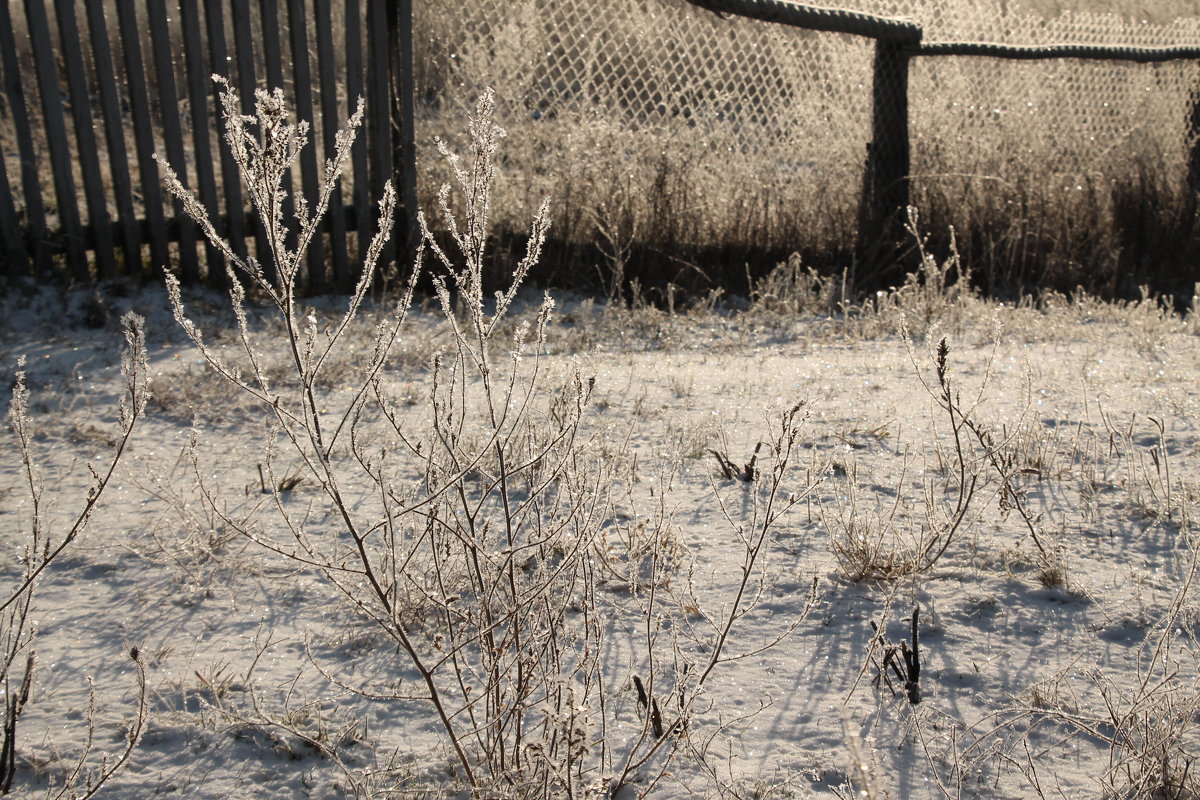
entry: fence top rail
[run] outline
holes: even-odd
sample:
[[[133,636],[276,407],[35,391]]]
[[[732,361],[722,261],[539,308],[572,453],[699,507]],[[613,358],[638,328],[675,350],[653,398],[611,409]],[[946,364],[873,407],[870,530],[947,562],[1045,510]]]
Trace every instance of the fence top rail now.
[[[846,10],[806,5],[788,0],[687,0],[692,4],[719,14],[728,14],[814,30],[850,34],[907,45],[912,55],[927,56],[981,56],[1020,60],[1058,59],[1062,58],[1128,61],[1145,63],[1193,59],[1200,60],[1200,46],[1137,47],[1133,46],[1076,44],[1013,45],[988,42],[923,42],[924,29],[915,22]]]
[[[786,0],[687,0],[692,4],[720,14],[728,14],[826,32],[842,33],[912,45],[919,44],[923,34],[921,27],[910,21],[873,15],[847,10],[804,5]]]
[[[1018,60],[1032,60],[1070,58],[1077,59],[1130,61],[1146,63],[1193,59],[1200,60],[1200,46],[1146,47],[1069,44],[1029,45],[1014,45],[980,42],[940,42],[922,44],[914,51],[917,56],[982,56]]]

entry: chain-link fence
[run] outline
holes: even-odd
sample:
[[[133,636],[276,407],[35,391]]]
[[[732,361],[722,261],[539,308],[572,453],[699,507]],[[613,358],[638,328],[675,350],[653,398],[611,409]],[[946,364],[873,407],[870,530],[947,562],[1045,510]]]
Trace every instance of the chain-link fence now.
[[[843,261],[858,243],[868,148],[887,149],[889,141],[873,141],[873,40],[853,35],[819,32],[709,11],[682,0],[475,0],[418,4],[418,84],[427,102],[417,130],[424,139],[450,132],[485,83],[497,89],[511,135],[503,220],[517,227],[544,194],[556,198],[559,235],[594,242],[609,256],[620,256],[622,238],[640,242],[666,280],[674,276],[683,252],[729,254],[792,248]],[[1124,240],[1164,233],[1141,215],[1162,216],[1163,210],[1129,208],[1144,200],[1176,213],[1170,233],[1190,235],[1188,163],[1194,156],[1200,67],[1194,58],[1155,63],[1061,58],[1034,60],[950,56],[913,58],[907,89],[911,198],[933,226],[954,225],[991,283],[1037,281],[1050,269],[1059,282],[1115,282],[1129,265],[1118,258],[1152,242]],[[924,32],[923,43],[973,42],[1009,45],[1100,45],[1152,48],[1200,46],[1200,18],[1153,26],[1108,15],[1074,14],[1049,19],[971,4],[913,0],[859,0],[855,10],[915,22]],[[706,266],[706,270],[741,271],[743,263]]]
[[[633,243],[670,279],[702,253],[754,249],[783,251],[811,244],[842,250],[853,247],[871,116],[871,41],[857,37],[820,33],[707,12],[681,0],[613,0],[600,4],[575,0],[480,0],[464,3],[444,1],[419,5],[415,22],[416,37],[425,59],[416,66],[425,113],[418,121],[418,140],[453,133],[484,84],[495,88],[509,135],[499,220],[518,228],[545,195],[553,197],[558,237],[598,245],[602,255],[617,258]],[[438,181],[436,170],[423,172],[426,187]]]

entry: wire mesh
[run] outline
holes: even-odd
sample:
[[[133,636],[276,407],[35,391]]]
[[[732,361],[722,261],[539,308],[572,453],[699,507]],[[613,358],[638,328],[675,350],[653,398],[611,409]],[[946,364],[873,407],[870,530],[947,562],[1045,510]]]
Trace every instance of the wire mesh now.
[[[496,210],[518,224],[545,194],[555,198],[562,236],[588,238],[596,227],[661,244],[781,245],[821,227],[821,235],[844,242],[852,240],[870,124],[871,41],[854,37],[824,34],[706,12],[680,0],[611,0],[602,4],[565,0],[478,0],[419,4],[414,25],[426,59],[418,67],[418,84],[427,112],[418,122],[418,138],[452,134],[484,85],[495,88],[509,136],[505,199]],[[437,170],[425,171],[425,185],[437,183]]]
[[[712,13],[680,0],[527,0],[418,3],[418,47],[425,50],[417,81],[427,101],[419,136],[452,131],[484,84],[496,88],[511,135],[504,214],[515,224],[546,194],[559,201],[560,234],[587,238],[599,225],[664,244],[679,243],[802,247],[815,242],[827,252],[853,243],[866,163],[872,136],[872,40],[813,32]],[[1154,64],[1066,59],[1018,62],[976,57],[914,58],[908,89],[913,201],[949,209],[946,219],[963,227],[983,205],[1021,216],[1102,201],[1103,189],[1136,175],[1183,193],[1195,134],[1190,115],[1200,97],[1200,68],[1194,60]],[[913,0],[858,0],[852,10],[913,20],[925,30],[925,42],[995,42],[1007,44],[1098,44],[1148,47],[1200,45],[1200,18],[1155,25],[1111,15],[1067,13],[1049,19],[1004,5]],[[437,183],[433,172],[425,171],[424,184]]]

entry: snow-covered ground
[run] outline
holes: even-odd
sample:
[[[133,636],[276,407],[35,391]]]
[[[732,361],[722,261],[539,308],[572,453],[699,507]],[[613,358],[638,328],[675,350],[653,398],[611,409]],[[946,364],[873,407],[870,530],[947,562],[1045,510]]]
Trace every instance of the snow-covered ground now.
[[[705,624],[729,611],[746,551],[740,540],[771,483],[771,438],[784,411],[802,402],[800,433],[779,490],[799,500],[773,527],[758,565],[756,607],[733,627],[724,655],[744,656],[717,666],[672,746],[676,757],[631,774],[627,794],[652,786],[651,797],[997,797],[1100,797],[1142,779],[1142,796],[1200,782],[1195,729],[1199,700],[1193,516],[1200,473],[1200,341],[1191,322],[1143,308],[1066,303],[1038,311],[964,299],[928,321],[909,319],[916,341],[909,350],[894,327],[755,314],[616,312],[567,298],[553,324],[541,364],[549,387],[577,369],[596,380],[578,437],[596,468],[605,470],[606,531],[655,530],[677,559],[659,590],[679,617],[661,630],[693,631],[664,647],[663,663],[705,657]],[[403,796],[435,796],[456,786],[454,759],[427,702],[355,694],[362,684],[420,694],[398,648],[319,573],[251,542],[223,522],[198,487],[197,470],[225,516],[268,534],[283,509],[305,519],[314,536],[342,535],[320,486],[309,476],[282,493],[263,492],[267,418],[260,407],[216,379],[172,319],[162,290],[143,289],[116,296],[12,294],[0,309],[0,359],[8,375],[26,354],[37,462],[58,536],[80,510],[96,468],[110,460],[118,432],[120,311],[144,314],[154,397],[87,529],[40,580],[33,605],[37,661],[32,696],[17,726],[15,793],[36,796],[72,766],[92,718],[98,753],[119,753],[138,704],[137,669],[127,653],[136,646],[150,679],[147,727],[129,762],[102,791],[112,798],[354,797],[354,783],[399,786]],[[605,740],[616,756],[646,728],[633,677],[646,674],[644,595],[610,576],[599,581],[596,601],[604,610]],[[953,517],[960,496],[952,419],[938,404],[934,347],[945,334],[953,397],[977,427],[991,433],[999,467],[969,429],[958,430],[974,497],[944,555],[917,573],[855,582],[833,546],[877,545],[880,564]],[[417,310],[385,376],[386,392],[402,406],[420,410],[430,394],[429,355],[452,342],[435,312]],[[0,433],[0,568],[10,589],[19,579],[31,505],[15,436]],[[878,680],[890,647],[909,639],[913,609],[919,609],[920,703],[909,703],[896,672]],[[345,401],[356,368],[370,355],[373,307],[321,393],[331,407]],[[233,352],[237,344],[220,296],[187,297],[213,348]],[[762,441],[756,482],[727,478],[714,452],[743,467]],[[334,298],[312,304],[322,324],[338,306]],[[263,340],[285,343],[263,311]],[[599,727],[591,726],[587,748],[598,751]]]

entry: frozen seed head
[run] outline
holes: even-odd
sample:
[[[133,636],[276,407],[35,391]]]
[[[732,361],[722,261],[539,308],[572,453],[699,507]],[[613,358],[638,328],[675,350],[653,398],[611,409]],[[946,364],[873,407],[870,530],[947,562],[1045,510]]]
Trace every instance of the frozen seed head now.
[[[937,359],[936,365],[938,378],[940,383],[945,383],[947,367],[947,360],[950,350],[945,337],[943,337],[938,344],[936,359]]]

